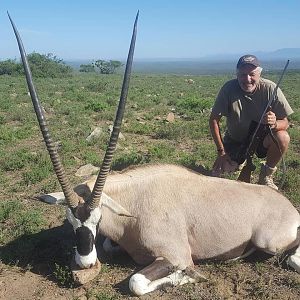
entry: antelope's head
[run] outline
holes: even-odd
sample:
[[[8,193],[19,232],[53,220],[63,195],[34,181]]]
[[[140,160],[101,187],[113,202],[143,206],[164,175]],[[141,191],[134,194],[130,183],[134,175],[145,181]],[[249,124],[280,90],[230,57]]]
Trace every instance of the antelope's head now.
[[[110,169],[114,151],[115,151],[120,130],[124,113],[128,91],[132,65],[137,29],[138,12],[134,24],[134,25],[124,76],[120,99],[113,128],[105,155],[91,195],[86,201],[75,193],[71,187],[67,178],[56,148],[51,138],[45,117],[34,85],[30,68],[22,41],[17,29],[9,14],[8,15],[16,37],[25,73],[27,83],[38,122],[57,177],[63,191],[67,204],[67,218],[72,225],[76,236],[76,245],[75,262],[82,268],[88,268],[94,265],[97,259],[97,254],[95,246],[97,227],[101,219],[101,206],[104,205],[121,215],[131,215],[115,203],[108,197],[102,193],[105,182]]]

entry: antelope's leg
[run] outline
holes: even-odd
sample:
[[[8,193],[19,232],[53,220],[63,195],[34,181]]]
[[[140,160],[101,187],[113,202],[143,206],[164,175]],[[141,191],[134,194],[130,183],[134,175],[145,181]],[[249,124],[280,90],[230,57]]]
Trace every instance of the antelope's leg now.
[[[162,257],[159,257],[151,264],[132,276],[129,282],[129,287],[132,292],[137,295],[140,296],[166,286],[173,286],[182,285],[188,283],[192,283],[196,282],[200,278],[205,278],[195,271],[194,271],[192,267],[185,270],[180,270],[173,265],[166,259]]]
[[[289,257],[288,257],[287,261],[288,265],[292,267],[294,269],[299,273],[300,273],[300,245],[295,252],[294,254]]]
[[[116,255],[121,254],[125,252],[125,250],[120,246],[119,245],[108,238],[105,238],[104,242],[103,243],[103,249],[107,254],[112,255]]]
[[[300,272],[300,226],[298,229],[297,239],[297,243],[298,247],[297,247],[295,252],[291,255],[289,256],[287,260],[287,264],[297,271],[299,274]]]
[[[275,228],[266,224],[258,227],[252,235],[251,241],[254,245],[254,246],[263,251],[269,254],[273,255],[287,251],[298,246],[299,245],[300,235],[299,224],[300,226],[300,219],[296,220],[291,218],[280,224]]]

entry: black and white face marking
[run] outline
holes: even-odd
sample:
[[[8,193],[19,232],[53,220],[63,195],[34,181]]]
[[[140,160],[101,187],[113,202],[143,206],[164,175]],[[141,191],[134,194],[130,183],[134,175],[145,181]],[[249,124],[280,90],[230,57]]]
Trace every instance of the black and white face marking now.
[[[95,246],[95,242],[97,229],[97,226],[100,221],[101,217],[101,211],[99,207],[95,208],[93,211],[88,210],[86,206],[81,206],[73,210],[68,207],[66,213],[68,221],[72,224],[75,233],[76,239],[75,262],[82,268],[89,268],[93,266],[96,262],[97,258],[97,254]]]

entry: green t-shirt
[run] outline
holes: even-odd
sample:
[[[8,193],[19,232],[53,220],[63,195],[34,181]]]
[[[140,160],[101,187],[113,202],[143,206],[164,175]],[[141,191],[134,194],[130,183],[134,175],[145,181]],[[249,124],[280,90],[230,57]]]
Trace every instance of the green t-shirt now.
[[[250,124],[252,120],[258,123],[267,105],[273,94],[276,84],[268,79],[261,78],[256,89],[253,93],[245,93],[240,87],[237,79],[231,80],[224,84],[219,93],[211,112],[215,115],[226,116],[227,128],[225,135],[225,140],[227,135],[235,141],[242,142],[247,137]],[[293,111],[279,87],[276,96],[272,106],[272,110],[275,114],[277,119],[282,119],[293,113]]]

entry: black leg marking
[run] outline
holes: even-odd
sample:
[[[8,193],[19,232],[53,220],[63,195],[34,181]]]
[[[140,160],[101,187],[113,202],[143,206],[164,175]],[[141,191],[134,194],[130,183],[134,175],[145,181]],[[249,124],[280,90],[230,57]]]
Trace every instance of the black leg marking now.
[[[153,263],[143,269],[139,272],[137,273],[144,275],[148,280],[153,281],[161,278],[167,276],[175,271],[175,268],[167,259],[163,258],[157,258]]]

